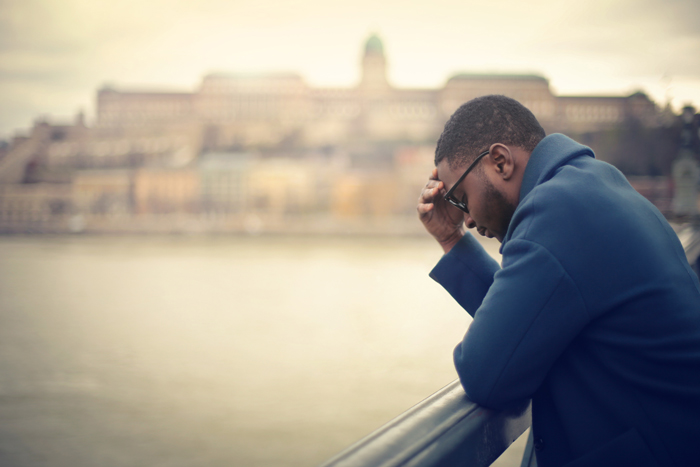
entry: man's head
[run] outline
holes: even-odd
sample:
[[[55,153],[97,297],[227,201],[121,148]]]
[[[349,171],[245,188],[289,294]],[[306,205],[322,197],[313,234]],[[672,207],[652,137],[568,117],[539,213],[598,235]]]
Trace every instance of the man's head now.
[[[437,144],[435,158],[439,179],[443,181],[453,200],[463,208],[467,227],[476,227],[479,233],[502,241],[519,200],[519,194],[523,174],[530,154],[546,134],[532,113],[518,102],[505,96],[491,95],[474,99],[461,106],[449,119]],[[472,170],[464,176],[465,172],[475,161]],[[475,162],[477,157],[487,151],[481,160]]]

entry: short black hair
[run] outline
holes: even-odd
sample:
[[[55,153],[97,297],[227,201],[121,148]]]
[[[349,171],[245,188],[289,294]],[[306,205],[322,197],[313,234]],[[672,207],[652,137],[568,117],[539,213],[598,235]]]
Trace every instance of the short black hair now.
[[[455,168],[472,161],[479,153],[488,149],[494,142],[521,147],[530,153],[545,136],[544,130],[531,111],[514,99],[501,95],[489,95],[476,98],[460,106],[449,119],[437,143],[435,154],[436,167],[446,157],[450,167]]]

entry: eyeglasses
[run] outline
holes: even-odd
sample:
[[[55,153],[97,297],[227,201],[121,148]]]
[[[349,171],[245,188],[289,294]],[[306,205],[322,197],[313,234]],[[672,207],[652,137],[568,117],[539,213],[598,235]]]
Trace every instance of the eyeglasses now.
[[[448,191],[444,197],[444,200],[466,213],[469,213],[468,209],[466,204],[452,196],[453,192],[456,188],[464,179],[467,175],[483,157],[487,155],[491,151],[487,150],[477,156],[475,160],[470,165],[459,179],[455,183],[449,191]]]

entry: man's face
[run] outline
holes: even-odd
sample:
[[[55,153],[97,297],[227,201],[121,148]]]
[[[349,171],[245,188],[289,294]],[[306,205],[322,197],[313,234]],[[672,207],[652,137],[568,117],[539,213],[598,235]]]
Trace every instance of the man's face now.
[[[480,235],[491,238],[495,237],[500,243],[505,236],[507,229],[516,207],[513,203],[509,202],[503,192],[499,191],[490,180],[490,163],[488,155],[477,164],[483,164],[481,167],[477,166],[460,182],[453,192],[453,196],[467,205],[468,213],[464,213],[466,228],[476,228]],[[464,172],[468,165],[464,164],[454,170],[449,167],[448,160],[444,159],[437,165],[438,177],[445,185],[445,190],[449,191]],[[458,209],[450,204],[449,209]]]

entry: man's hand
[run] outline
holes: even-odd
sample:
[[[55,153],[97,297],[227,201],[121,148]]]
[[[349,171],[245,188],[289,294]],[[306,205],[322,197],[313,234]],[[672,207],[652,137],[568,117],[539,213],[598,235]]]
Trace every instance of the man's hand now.
[[[465,233],[464,225],[464,216],[460,210],[448,204],[443,198],[446,192],[443,182],[438,179],[437,168],[434,168],[428,182],[422,191],[418,201],[417,210],[421,221],[426,229],[438,242],[443,248],[446,254],[460,240]]]

